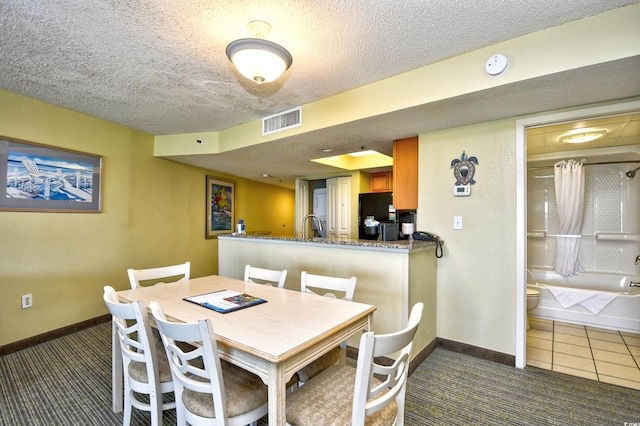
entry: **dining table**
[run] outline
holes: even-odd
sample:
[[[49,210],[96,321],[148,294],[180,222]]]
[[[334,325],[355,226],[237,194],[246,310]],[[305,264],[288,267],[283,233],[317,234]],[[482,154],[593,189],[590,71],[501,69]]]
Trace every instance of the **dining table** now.
[[[160,284],[117,292],[120,302],[142,301],[148,309],[151,301],[159,302],[169,321],[184,322],[196,322],[202,319],[210,319],[215,333],[220,358],[232,363],[259,376],[268,387],[268,413],[269,425],[286,425],[286,405],[287,383],[297,371],[348,339],[364,331],[373,330],[373,314],[377,307],[372,305],[320,296],[313,294],[255,283],[217,275],[212,275],[166,284]],[[267,302],[224,313],[190,302],[184,299],[225,290],[248,294]],[[115,332],[112,339],[113,359],[113,410],[117,412],[122,410],[123,377],[121,353]]]

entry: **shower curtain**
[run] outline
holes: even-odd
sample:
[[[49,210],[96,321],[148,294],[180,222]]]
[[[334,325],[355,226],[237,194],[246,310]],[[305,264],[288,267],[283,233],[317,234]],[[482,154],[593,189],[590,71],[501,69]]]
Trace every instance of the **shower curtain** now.
[[[570,276],[582,271],[578,258],[580,244],[584,205],[585,180],[583,166],[584,159],[578,162],[572,160],[556,162],[554,168],[555,188],[559,225],[554,261],[554,267],[556,272],[564,276]]]

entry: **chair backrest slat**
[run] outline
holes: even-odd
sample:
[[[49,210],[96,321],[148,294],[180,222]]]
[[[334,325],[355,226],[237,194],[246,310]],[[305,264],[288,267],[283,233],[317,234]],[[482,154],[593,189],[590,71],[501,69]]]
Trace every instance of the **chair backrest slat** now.
[[[286,280],[287,270],[275,270],[253,267],[250,265],[246,265],[244,277],[244,281],[249,281],[256,282],[262,284],[268,285],[277,284],[278,288],[283,288]]]
[[[140,287],[140,281],[158,280],[167,278],[180,277],[177,281],[184,281],[189,280],[190,274],[190,262],[185,262],[184,264],[174,265],[154,268],[142,269],[137,269],[129,268],[127,271],[131,287],[134,289]]]
[[[322,294],[317,290],[326,290],[345,293],[342,299],[349,300],[353,300],[357,279],[356,277],[346,278],[333,277],[321,275],[310,274],[305,271],[301,272],[301,291],[304,292],[323,295],[323,296],[336,297],[335,294],[330,292]]]

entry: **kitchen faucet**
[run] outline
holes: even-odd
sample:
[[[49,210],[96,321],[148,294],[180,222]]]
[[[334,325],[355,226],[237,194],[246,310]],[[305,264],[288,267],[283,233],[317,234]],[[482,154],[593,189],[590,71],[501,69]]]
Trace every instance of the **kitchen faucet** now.
[[[302,223],[303,221],[302,234],[302,239],[306,239],[306,220],[310,218],[314,218],[317,220],[318,224],[318,230],[321,231],[323,230],[322,224],[320,219],[317,215],[313,214],[308,214],[303,217]]]

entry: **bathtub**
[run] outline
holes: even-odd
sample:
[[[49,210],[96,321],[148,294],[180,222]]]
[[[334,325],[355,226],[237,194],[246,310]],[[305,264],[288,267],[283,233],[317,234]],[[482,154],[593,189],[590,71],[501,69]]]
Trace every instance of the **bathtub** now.
[[[528,270],[528,287],[540,290],[540,301],[538,307],[529,313],[530,316],[570,323],[629,332],[640,333],[640,287],[633,287],[629,285],[631,281],[638,282],[640,278],[618,275],[611,275],[595,273],[583,273],[570,277],[564,277],[552,271],[546,270]],[[598,313],[594,314],[580,304],[575,305],[564,309],[551,292],[551,287],[560,287],[618,294],[616,298],[610,302]]]

